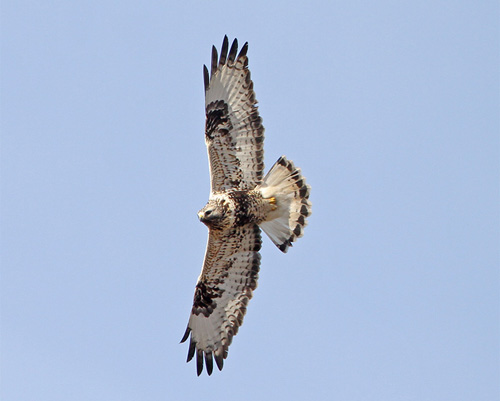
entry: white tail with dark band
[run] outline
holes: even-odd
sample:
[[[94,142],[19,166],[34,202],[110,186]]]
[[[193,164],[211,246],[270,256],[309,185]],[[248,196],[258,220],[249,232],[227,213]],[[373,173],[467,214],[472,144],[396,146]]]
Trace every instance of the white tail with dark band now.
[[[274,198],[273,202],[276,207],[275,210],[271,211],[265,221],[258,224],[274,243],[281,251],[286,253],[288,249],[296,239],[303,235],[304,228],[307,223],[306,218],[311,215],[311,203],[308,198],[310,193],[310,186],[306,184],[305,179],[301,174],[301,170],[295,167],[293,163],[282,156],[278,160],[267,174],[262,183],[257,189],[261,191],[263,198],[268,199]]]

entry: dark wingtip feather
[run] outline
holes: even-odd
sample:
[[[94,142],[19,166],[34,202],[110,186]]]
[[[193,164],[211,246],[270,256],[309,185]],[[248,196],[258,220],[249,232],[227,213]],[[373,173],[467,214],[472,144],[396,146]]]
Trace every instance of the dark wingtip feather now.
[[[200,376],[203,370],[203,364],[204,366],[203,359],[203,351],[199,350],[197,352],[197,375]]]
[[[212,374],[213,370],[213,356],[211,351],[207,351],[209,352],[205,352],[205,361],[207,372],[209,376]]]
[[[220,66],[224,65],[226,61],[228,52],[228,38],[225,34],[221,50],[220,58],[219,63]]]
[[[191,330],[188,326],[180,342],[181,343],[185,342],[188,338],[191,331]]]
[[[207,91],[209,86],[209,82],[210,82],[208,70],[205,64],[204,66],[203,72],[204,76],[204,85],[205,91]]]
[[[212,77],[215,73],[217,69],[218,65],[218,55],[217,50],[214,45],[213,47],[212,45],[212,50],[211,69],[211,75]]]
[[[231,64],[234,63],[238,47],[238,43],[237,39],[234,39],[233,43],[232,43],[230,51],[229,50],[228,60]]]
[[[242,57],[246,56],[248,49],[248,42],[246,42],[240,51],[240,53],[238,55],[238,60],[241,56]]]
[[[220,371],[223,369],[223,355],[221,354],[215,354],[215,358],[217,366]]]
[[[191,339],[190,345],[189,347],[188,354],[186,362],[187,362],[191,361],[194,355],[196,348],[196,343]]]

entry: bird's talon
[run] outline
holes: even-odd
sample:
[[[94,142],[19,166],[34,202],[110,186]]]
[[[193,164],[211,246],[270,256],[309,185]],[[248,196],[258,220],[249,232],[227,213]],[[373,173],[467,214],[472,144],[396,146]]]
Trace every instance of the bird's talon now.
[[[269,197],[269,202],[271,206],[271,210],[273,211],[277,209],[276,203],[276,199],[275,197],[271,197],[270,199]]]

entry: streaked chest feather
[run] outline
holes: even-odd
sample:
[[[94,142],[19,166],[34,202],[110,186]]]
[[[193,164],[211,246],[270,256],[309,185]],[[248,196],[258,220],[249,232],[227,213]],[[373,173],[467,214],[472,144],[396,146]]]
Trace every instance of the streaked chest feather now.
[[[228,196],[233,206],[233,214],[234,220],[233,225],[237,227],[252,223],[260,223],[265,217],[262,209],[263,201],[262,195],[256,191],[233,191],[228,193]]]

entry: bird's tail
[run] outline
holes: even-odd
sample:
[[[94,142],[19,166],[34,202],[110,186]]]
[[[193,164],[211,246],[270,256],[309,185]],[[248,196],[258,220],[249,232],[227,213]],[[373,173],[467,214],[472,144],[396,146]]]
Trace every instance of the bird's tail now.
[[[266,175],[262,183],[258,188],[261,192],[263,198],[269,202],[271,210],[268,214],[266,219],[262,222],[259,225],[274,243],[281,251],[286,253],[288,249],[296,239],[303,235],[304,228],[307,223],[306,218],[311,215],[311,203],[308,198],[310,193],[310,186],[306,184],[305,179],[301,174],[301,170],[295,167],[293,163],[282,156],[278,160]]]

